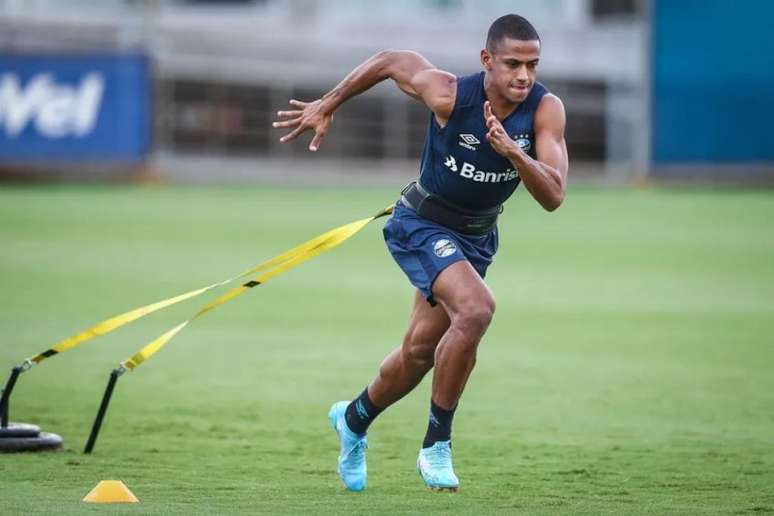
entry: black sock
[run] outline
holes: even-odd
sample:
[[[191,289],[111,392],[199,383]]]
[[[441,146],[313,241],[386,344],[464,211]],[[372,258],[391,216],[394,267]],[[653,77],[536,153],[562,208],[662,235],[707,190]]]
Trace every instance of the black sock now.
[[[365,433],[368,427],[373,421],[383,410],[373,404],[368,395],[367,387],[359,396],[348,405],[346,410],[345,415],[347,425],[351,431],[357,434]]]
[[[437,405],[431,400],[431,407],[430,411],[428,429],[422,445],[423,448],[429,448],[439,441],[449,441],[451,438],[451,427],[454,414],[456,407],[450,410],[443,409]]]

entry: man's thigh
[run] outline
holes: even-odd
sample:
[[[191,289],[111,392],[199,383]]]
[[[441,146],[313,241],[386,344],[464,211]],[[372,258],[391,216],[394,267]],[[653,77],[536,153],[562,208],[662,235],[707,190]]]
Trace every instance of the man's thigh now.
[[[493,294],[481,276],[466,259],[452,264],[441,271],[432,287],[433,296],[443,308],[449,318],[471,307],[489,306],[493,308],[494,302]]]

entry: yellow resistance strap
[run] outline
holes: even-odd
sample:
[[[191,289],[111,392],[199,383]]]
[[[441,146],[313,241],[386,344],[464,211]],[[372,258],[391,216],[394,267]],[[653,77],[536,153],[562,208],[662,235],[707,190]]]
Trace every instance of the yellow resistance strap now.
[[[235,288],[208,304],[192,317],[150,343],[123,364],[127,369],[133,369],[156,352],[188,324],[205,313],[240,295],[246,291],[318,255],[339,245],[351,237],[372,221],[392,213],[393,206],[389,206],[371,217],[363,219],[338,227],[320,235],[273,258],[251,268],[231,278],[123,313],[105,320],[75,335],[58,342],[50,348],[25,360],[24,365],[26,369],[41,362],[47,358],[73,348],[98,336],[109,333],[131,322],[162,309],[192,298],[214,289],[250,275],[265,271],[254,279]]]

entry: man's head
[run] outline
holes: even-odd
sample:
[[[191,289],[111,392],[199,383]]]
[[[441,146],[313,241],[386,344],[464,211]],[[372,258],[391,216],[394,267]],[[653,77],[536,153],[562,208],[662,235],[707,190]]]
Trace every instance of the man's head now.
[[[489,82],[495,89],[498,95],[512,103],[520,103],[527,97],[535,81],[536,75],[536,70],[540,55],[540,39],[534,27],[523,17],[513,14],[509,14],[501,17],[494,21],[490,27],[487,35],[486,48],[481,51],[481,61],[489,78]]]

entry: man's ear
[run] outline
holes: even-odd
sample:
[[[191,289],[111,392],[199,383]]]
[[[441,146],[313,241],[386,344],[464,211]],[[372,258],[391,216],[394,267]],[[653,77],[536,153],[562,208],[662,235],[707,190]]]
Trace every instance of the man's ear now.
[[[486,48],[481,50],[480,59],[481,57],[481,62],[487,72],[492,70],[492,56]]]

